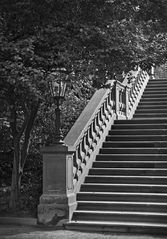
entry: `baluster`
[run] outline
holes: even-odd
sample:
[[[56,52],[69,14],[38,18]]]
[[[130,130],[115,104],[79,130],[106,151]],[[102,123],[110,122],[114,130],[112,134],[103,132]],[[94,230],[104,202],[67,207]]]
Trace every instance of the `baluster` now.
[[[119,112],[122,116],[124,107],[123,100],[124,102],[123,97],[123,92],[124,90],[121,86],[119,93],[119,103],[120,101],[119,106]]]
[[[125,117],[126,115],[126,87],[124,87],[123,94],[123,113]]]
[[[89,126],[87,131],[85,135],[85,143],[83,144],[87,145],[83,147],[85,147],[85,154],[86,152],[85,159],[85,164],[86,164],[90,157],[92,151],[91,147],[91,143],[92,141],[90,137],[90,126]]]
[[[128,119],[129,113],[129,102],[130,104],[129,99],[129,88],[130,87],[126,86],[125,91],[125,114],[127,119]]]
[[[89,147],[87,153],[86,160],[87,162],[87,158],[90,157],[91,153],[92,153],[94,148],[92,147],[93,143],[93,139],[91,131],[92,131],[92,122],[88,129],[87,139]]]
[[[132,88],[132,93],[131,93],[133,105],[135,103],[136,93],[136,81]]]
[[[134,90],[135,94],[134,95],[136,99],[136,94],[138,91],[138,82],[140,81],[140,77],[139,79],[138,77],[134,85]]]
[[[126,88],[122,88],[122,94],[121,92],[122,96],[121,99],[122,97],[122,103],[121,101],[122,106],[122,110],[121,111],[123,116],[127,115],[126,114],[126,110],[125,112],[126,108],[125,110],[126,100]]]
[[[75,177],[74,177],[78,182],[78,179],[81,173],[80,168],[81,163],[80,148],[80,144],[81,144],[80,142],[76,149],[76,156],[74,162],[74,168],[76,168],[75,173]]]
[[[75,184],[78,180],[77,169],[78,171],[78,166],[76,160],[77,155],[76,157],[77,153],[77,148],[76,151],[74,155],[73,164],[73,182],[74,186]]]
[[[117,84],[117,80],[115,83],[115,109],[116,117],[118,120],[119,114],[119,88]]]
[[[145,79],[143,73],[139,79],[138,84],[139,88],[138,86],[139,92],[143,84],[144,80]]]
[[[99,138],[99,140],[103,132],[103,128],[102,127],[103,123],[101,117],[101,110],[99,110],[97,114],[97,116],[95,121],[96,125],[95,123],[96,132],[98,133]]]
[[[91,125],[91,132],[90,130],[91,137],[93,140],[92,145],[91,146],[93,150],[94,150],[97,144],[97,139],[98,137],[96,131],[95,123],[95,119],[94,119]]]
[[[110,111],[108,107],[108,98],[109,98],[108,96],[105,100],[104,105],[104,110],[105,116],[107,121],[109,122],[110,118]]]
[[[102,123],[102,130],[104,131],[105,128],[107,124],[106,119],[105,111],[104,110],[104,105],[105,107],[104,102],[102,106],[100,109],[100,116]]]
[[[90,148],[88,140],[89,130],[87,130],[84,135],[83,138],[81,146],[82,146],[81,151],[82,160],[81,165],[82,171],[84,170],[85,164],[86,166],[88,159],[89,161],[90,156],[89,151]]]
[[[119,88],[119,115],[121,115],[122,111],[122,90],[123,89]]]
[[[136,81],[136,88],[135,89],[137,94],[139,94],[137,93],[141,90],[140,89],[141,77],[137,83]],[[135,96],[137,97],[137,95]]]
[[[140,76],[138,84],[139,87],[138,94],[140,93],[140,89],[142,88],[143,84],[145,81],[145,73],[143,72]]]
[[[119,114],[121,114],[121,89],[119,89]]]
[[[88,148],[89,148],[87,144],[87,132],[86,132],[83,137],[82,144],[82,164],[86,164],[86,159]]]
[[[91,133],[92,127],[92,123],[91,123],[88,128],[87,135],[87,142],[89,146],[90,149],[91,147],[93,142],[93,138]]]
[[[124,114],[124,89],[122,87],[121,92],[121,113]]]
[[[97,144],[99,139],[100,139],[101,135],[100,132],[100,128],[98,124],[98,113],[97,113],[94,119],[93,124],[93,129],[91,133],[93,136],[93,143],[92,147],[94,147],[95,148]]]
[[[111,91],[108,96],[107,101],[107,106],[109,114],[112,115],[113,113],[113,109],[114,103],[112,99],[112,91]]]
[[[79,160],[80,158],[79,163],[79,175],[83,172],[83,168],[85,163],[85,157],[86,155],[84,151],[84,141],[85,137],[83,137],[79,145]]]
[[[135,104],[134,91],[133,86],[132,89],[130,91],[130,101],[131,107],[132,109],[134,102]]]

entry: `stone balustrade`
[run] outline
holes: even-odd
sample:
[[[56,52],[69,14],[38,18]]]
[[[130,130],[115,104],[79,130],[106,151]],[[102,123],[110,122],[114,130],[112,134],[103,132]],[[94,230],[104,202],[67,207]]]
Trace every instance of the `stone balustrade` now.
[[[100,148],[112,125],[115,119],[131,119],[134,113],[148,81],[149,80],[149,76],[147,72],[142,70],[138,67],[135,71],[131,72],[131,77],[126,77],[122,84],[119,81],[113,80],[107,82],[107,87],[97,90],[90,101],[77,120],[66,137],[63,145],[50,146],[50,147],[43,149],[43,157],[44,163],[43,172],[44,176],[43,187],[43,194],[40,199],[40,203],[38,209],[38,222],[42,224],[53,224],[62,223],[66,220],[70,220],[77,205],[76,200],[76,195],[79,191],[82,184],[98,153]]]

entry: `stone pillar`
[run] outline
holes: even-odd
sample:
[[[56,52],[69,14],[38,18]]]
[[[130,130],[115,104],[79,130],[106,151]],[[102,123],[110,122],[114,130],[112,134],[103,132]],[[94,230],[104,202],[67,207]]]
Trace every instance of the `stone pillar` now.
[[[40,199],[40,203],[38,206],[38,223],[44,225],[59,225],[66,221],[68,221],[71,219],[72,213],[76,207],[76,197],[73,191],[73,152],[68,152],[68,146],[61,144],[58,144],[46,147],[41,150],[43,155],[43,193]]]

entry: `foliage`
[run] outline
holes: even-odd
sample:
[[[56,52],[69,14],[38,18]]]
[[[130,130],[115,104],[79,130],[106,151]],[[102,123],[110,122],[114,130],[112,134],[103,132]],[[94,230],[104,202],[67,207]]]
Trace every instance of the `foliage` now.
[[[57,68],[64,67],[71,85],[68,89],[67,100],[62,106],[63,116],[63,133],[66,134],[97,87],[101,87],[106,81],[116,75],[127,71],[135,64],[139,64],[143,67],[148,68],[154,63],[159,64],[166,61],[167,34],[166,23],[167,8],[164,0],[76,0],[1,0],[0,5],[0,96],[1,140],[1,152],[13,152],[12,191],[11,202],[16,202],[11,206],[15,207],[20,188],[25,192],[30,191],[31,186],[36,187],[36,167],[41,168],[41,161],[38,156],[40,144],[46,143],[48,136],[54,132],[53,116],[54,110],[48,89],[47,78]],[[30,182],[28,188],[25,174]],[[26,161],[31,163],[31,167],[26,166]],[[19,186],[22,178],[24,187]],[[30,179],[35,178],[34,184]],[[23,176],[24,166],[26,170]]]
[[[27,56],[24,61],[28,64],[48,70],[52,67],[64,67],[70,71],[79,71],[84,68],[86,72],[99,77],[101,82],[107,75],[111,77],[114,73],[129,69],[133,62],[140,62],[147,59],[150,53],[145,45],[151,44],[152,39],[148,36],[153,29],[149,21],[149,11],[154,12],[155,3],[151,5],[151,1],[108,1],[100,0],[96,1],[92,0],[82,1],[62,1],[58,0],[52,1],[46,1],[42,0],[39,5],[39,0],[27,1],[9,1],[4,1],[1,8],[3,12],[2,18],[3,28],[4,36],[7,37],[7,45],[9,40],[19,44],[19,41],[28,40],[29,45],[23,53]],[[148,8],[148,12],[144,14],[145,18],[145,23],[141,18],[143,15],[144,7]],[[151,27],[150,32],[148,29]]]

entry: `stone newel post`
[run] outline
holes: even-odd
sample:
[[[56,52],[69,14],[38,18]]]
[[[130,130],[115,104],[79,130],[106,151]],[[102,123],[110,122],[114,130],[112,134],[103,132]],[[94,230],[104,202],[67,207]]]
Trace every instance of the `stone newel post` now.
[[[72,213],[72,208],[76,208],[76,200],[75,195],[73,191],[73,152],[68,152],[68,147],[63,144],[59,143],[54,145],[46,147],[42,149],[43,159],[43,193],[40,199],[40,203],[38,207],[38,223],[45,225],[56,225],[62,223],[71,219]]]

